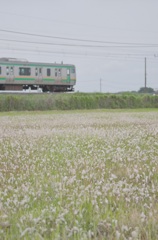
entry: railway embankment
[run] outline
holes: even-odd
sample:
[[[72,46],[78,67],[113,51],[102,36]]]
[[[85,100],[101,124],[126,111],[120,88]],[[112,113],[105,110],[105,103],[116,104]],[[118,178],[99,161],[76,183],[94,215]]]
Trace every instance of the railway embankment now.
[[[127,109],[148,108],[158,108],[158,95],[140,94],[115,94],[93,93],[73,93],[69,94],[65,93],[55,94],[56,93],[38,94],[15,94],[10,93],[6,94],[0,94],[0,112],[9,111],[33,111],[40,110],[38,111],[49,110],[60,110],[95,109]]]

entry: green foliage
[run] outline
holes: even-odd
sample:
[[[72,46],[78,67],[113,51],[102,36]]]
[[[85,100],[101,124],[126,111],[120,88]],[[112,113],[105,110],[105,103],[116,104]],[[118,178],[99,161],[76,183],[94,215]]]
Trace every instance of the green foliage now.
[[[24,110],[28,111],[37,110],[64,110],[85,109],[123,109],[129,108],[133,109],[134,108],[158,108],[158,95],[140,94],[114,94],[92,93],[80,93],[66,94],[60,93],[62,94],[21,94],[17,95],[13,94],[0,94],[0,111],[20,111]]]
[[[154,89],[149,87],[144,87],[140,88],[141,89],[137,92],[140,93],[154,93]]]

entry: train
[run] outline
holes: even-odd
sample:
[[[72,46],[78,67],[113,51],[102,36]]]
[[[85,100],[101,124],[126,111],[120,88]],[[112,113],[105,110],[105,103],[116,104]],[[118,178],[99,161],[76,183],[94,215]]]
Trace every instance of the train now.
[[[74,91],[74,87],[76,83],[76,70],[75,65],[71,64],[63,64],[63,62],[59,63],[50,63],[30,62],[25,59],[9,58],[0,58],[0,91],[6,90],[13,91],[22,91],[28,89],[34,90],[40,88],[44,92],[70,92]]]

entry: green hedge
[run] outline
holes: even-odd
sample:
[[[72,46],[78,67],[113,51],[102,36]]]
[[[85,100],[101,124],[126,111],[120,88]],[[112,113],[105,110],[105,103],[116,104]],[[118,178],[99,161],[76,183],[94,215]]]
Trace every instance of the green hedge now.
[[[40,110],[61,110],[84,109],[104,109],[102,108],[108,109],[143,108],[158,108],[158,95],[152,96],[154,95],[136,94],[128,94],[126,95],[122,94],[118,94],[88,93],[76,93],[66,94],[61,93],[59,94],[0,94],[0,111],[7,111]]]

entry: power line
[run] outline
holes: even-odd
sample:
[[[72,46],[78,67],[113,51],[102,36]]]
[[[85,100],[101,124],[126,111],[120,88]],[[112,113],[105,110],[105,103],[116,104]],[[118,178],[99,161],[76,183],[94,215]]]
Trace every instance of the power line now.
[[[131,45],[127,46],[113,45],[114,46],[109,45],[105,46],[106,45],[92,45],[74,44],[58,43],[43,42],[29,41],[22,40],[8,39],[0,39],[0,41],[14,42],[25,43],[37,44],[44,45],[51,45],[71,47],[76,47],[93,48],[141,48],[139,47],[144,48],[151,48],[156,47],[151,45],[145,45],[147,46],[143,45],[137,46],[138,45],[133,46]]]
[[[141,62],[143,57],[148,54],[144,53],[146,54],[132,54],[134,55],[127,53],[123,53],[125,54],[119,53],[107,53],[102,52],[98,53],[92,52],[74,52],[60,50],[56,51],[48,50],[36,49],[30,49],[22,48],[12,47],[8,49],[8,47],[4,49],[6,49],[10,51],[32,52],[36,52],[38,54],[54,54],[66,56],[70,56],[85,57],[98,57],[105,58],[111,60],[122,60],[126,61],[131,60],[141,60]],[[148,58],[156,60],[155,59],[151,54],[147,56],[149,57]]]
[[[0,41],[19,43],[30,44],[53,46],[76,47],[80,47],[89,49],[93,48],[94,50],[96,47],[97,51],[98,51],[99,48],[102,52],[89,52],[91,51],[77,53],[75,52],[71,52],[68,50],[69,52],[66,52],[61,49],[61,51],[60,52],[56,52],[49,50],[45,51],[47,50],[42,51],[41,46],[40,49],[32,50],[30,50],[41,54],[42,52],[47,53],[54,53],[66,55],[74,55],[90,57],[102,57],[117,60],[115,59],[128,60],[135,60],[133,59],[140,60],[145,56],[152,57],[154,56],[155,52],[144,52],[144,48],[150,48],[157,47],[158,45],[158,44],[150,44],[152,45],[141,43],[142,45],[135,43],[133,43],[134,45],[131,43],[115,42],[110,42],[98,41],[79,39],[69,38],[65,38],[50,36],[41,35],[28,33],[13,31],[5,30],[0,28],[0,32],[1,31],[18,34],[33,36],[52,38],[58,38],[64,40],[66,40],[88,42],[88,41],[98,43],[106,43],[107,45],[82,44],[66,43],[41,42],[35,41],[24,40],[10,39],[0,39]],[[123,50],[124,48],[125,52],[121,51],[122,52],[112,52],[111,49],[118,49],[116,48]],[[129,53],[128,54],[126,50],[131,48],[132,50],[135,48],[137,52],[135,53],[131,52]],[[108,49],[109,47],[110,51],[111,52],[103,52],[103,49]],[[12,49],[9,50],[19,50],[19,49],[11,47]],[[139,47],[143,52],[138,51]],[[22,50],[26,52],[26,48]]]
[[[125,42],[121,42],[105,41],[92,40],[84,39],[72,38],[68,38],[56,36],[45,35],[29,33],[16,31],[1,29],[0,30],[2,32],[4,32],[17,34],[31,36],[41,37],[48,38],[58,39],[62,40],[75,41],[87,42],[98,43],[115,44],[121,45],[125,45],[140,46],[153,46],[158,47],[158,44],[151,43],[145,44],[147,43],[135,43]]]
[[[106,30],[106,31],[110,29],[110,30],[114,30],[114,31],[118,30],[120,31],[139,32],[139,33],[142,32],[157,33],[157,31],[146,31],[148,30],[142,31],[142,29],[136,30],[134,30],[129,28],[127,29],[120,27],[122,28],[114,27],[109,27],[101,26],[100,24],[98,25],[94,25],[93,23],[93,25],[85,23],[83,24],[84,23],[79,23],[72,21],[72,22],[63,20],[53,19],[53,20],[48,18],[38,17],[32,16],[27,14],[27,15],[17,13],[19,14],[17,14],[12,12],[8,12],[0,11],[0,14],[11,15],[29,19],[31,18],[40,21],[38,20],[46,21],[50,23],[54,22],[58,24],[68,24],[78,26],[82,26],[86,27],[85,26],[89,28],[90,27],[99,29],[97,28],[100,28]]]

